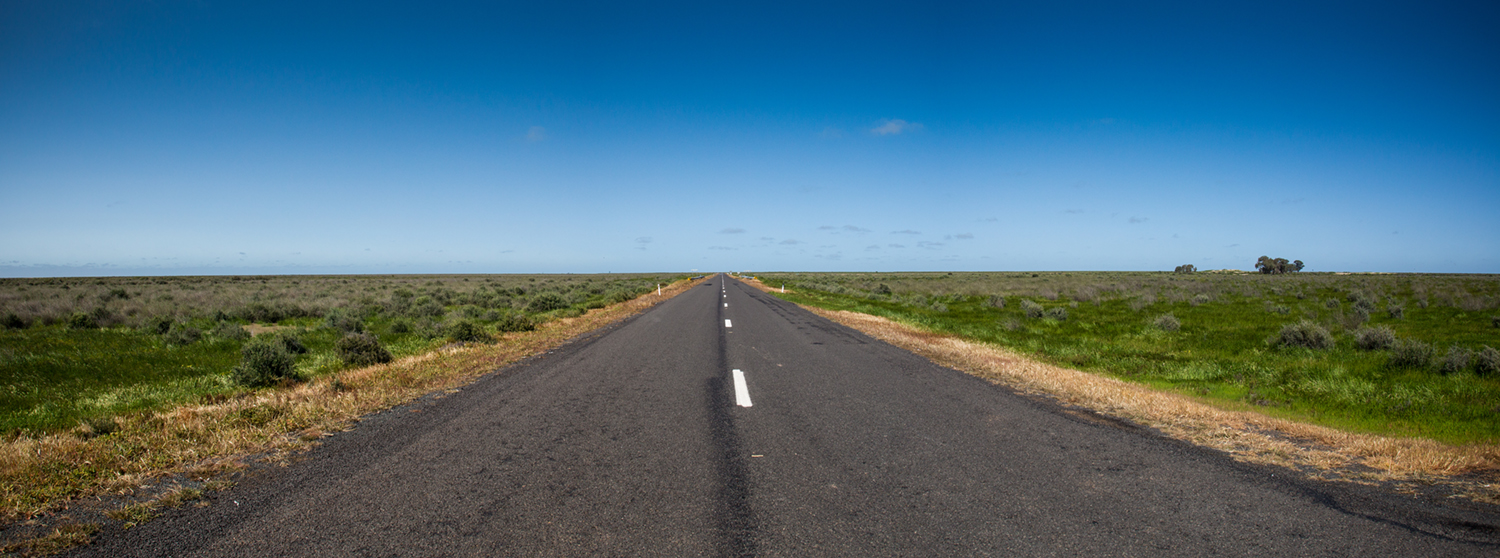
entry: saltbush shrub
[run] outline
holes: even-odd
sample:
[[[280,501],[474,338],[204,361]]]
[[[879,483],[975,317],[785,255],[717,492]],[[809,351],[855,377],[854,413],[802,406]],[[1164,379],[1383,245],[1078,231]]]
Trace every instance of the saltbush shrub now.
[[[1053,307],[1045,311],[1045,318],[1058,321],[1065,321],[1067,318],[1067,309],[1062,307]]]
[[[197,328],[180,324],[174,324],[169,331],[163,338],[168,344],[182,346],[190,345],[200,340],[202,336],[202,332]]]
[[[1170,332],[1179,330],[1181,326],[1180,321],[1173,315],[1169,313],[1157,317],[1152,324],[1160,330]]]
[[[1432,346],[1414,339],[1398,339],[1390,346],[1390,355],[1388,363],[1391,367],[1402,368],[1425,368],[1431,365],[1435,352]]]
[[[1404,319],[1404,307],[1396,303],[1392,303],[1387,306],[1388,316],[1393,319]]]
[[[335,351],[339,358],[347,364],[357,366],[365,366],[390,362],[393,358],[390,352],[381,345],[375,335],[363,332],[357,333],[352,332],[346,334],[335,343]]]
[[[568,306],[567,301],[561,296],[555,293],[548,292],[539,295],[530,300],[524,310],[529,313],[540,313],[565,308]]]
[[[1473,356],[1473,351],[1454,345],[1450,347],[1446,354],[1439,360],[1438,365],[1440,372],[1444,374],[1451,374],[1461,372],[1468,369]]]
[[[449,324],[445,329],[446,334],[449,339],[456,342],[480,342],[489,340],[490,338],[487,332],[480,326],[471,321],[464,319],[460,319]]]
[[[235,323],[226,321],[221,321],[209,332],[213,336],[220,339],[236,341],[244,341],[250,339],[251,335],[246,329]]]
[[[408,333],[412,331],[411,323],[405,319],[398,319],[393,321],[390,327],[390,332],[394,334],[401,334]]]
[[[148,332],[157,335],[165,335],[169,333],[175,322],[170,316],[155,316],[148,320],[143,329]]]
[[[308,349],[298,338],[291,334],[284,332],[276,332],[260,336],[258,339],[264,339],[268,342],[272,342],[280,344],[289,354],[296,355],[307,353]]]
[[[1477,373],[1482,376],[1500,376],[1500,350],[1485,345],[1476,355],[1475,360],[1475,368]]]
[[[1209,303],[1211,299],[1207,294],[1197,294],[1191,298],[1190,305],[1197,306]]]
[[[231,372],[233,381],[239,385],[249,387],[261,387],[273,385],[286,381],[297,379],[295,368],[295,355],[288,351],[285,345],[277,335],[265,335],[248,342],[241,350],[242,360]]]
[[[1325,307],[1329,309],[1335,309],[1339,308],[1341,304],[1339,300],[1335,298],[1328,298],[1325,302]]]
[[[514,332],[531,331],[535,330],[536,324],[526,314],[512,313],[501,317],[496,322],[496,327],[499,332]]]
[[[362,319],[358,316],[343,309],[336,309],[328,311],[325,317],[325,325],[330,328],[345,333],[359,333],[364,332],[366,328]]]
[[[1308,320],[1302,320],[1296,323],[1283,326],[1275,340],[1275,345],[1290,347],[1300,347],[1319,350],[1332,348],[1335,342],[1333,337],[1326,328]]]
[[[1386,349],[1390,347],[1396,340],[1395,334],[1389,327],[1383,326],[1378,326],[1373,328],[1362,328],[1355,332],[1355,339],[1356,345],[1359,349],[1368,351]]]
[[[98,323],[92,314],[80,312],[75,312],[68,317],[67,322],[67,328],[72,330],[95,329],[99,327]]]
[[[1005,308],[1005,300],[1003,296],[996,295],[992,295],[988,297],[986,305],[993,308],[1001,309]]]
[[[1023,299],[1020,304],[1025,317],[1034,319],[1043,317],[1045,310],[1040,304],[1030,300]]]

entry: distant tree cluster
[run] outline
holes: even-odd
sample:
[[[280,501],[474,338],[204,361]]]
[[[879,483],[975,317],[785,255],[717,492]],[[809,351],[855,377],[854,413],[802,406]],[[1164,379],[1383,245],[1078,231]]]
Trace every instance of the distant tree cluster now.
[[[1261,256],[1256,262],[1255,267],[1261,274],[1281,274],[1302,271],[1304,264],[1301,260],[1289,261],[1284,258],[1277,258],[1273,259],[1268,256]]]
[[[1174,273],[1184,274],[1188,274],[1195,273],[1197,270],[1195,266],[1191,264],[1186,264],[1178,266],[1174,269]]]

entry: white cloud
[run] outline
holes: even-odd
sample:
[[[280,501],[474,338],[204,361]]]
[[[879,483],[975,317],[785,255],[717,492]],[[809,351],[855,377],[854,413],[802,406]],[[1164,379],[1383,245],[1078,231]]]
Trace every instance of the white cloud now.
[[[548,137],[547,130],[541,126],[531,126],[528,130],[526,136],[526,141],[531,142],[538,142],[546,140]]]
[[[910,131],[917,131],[923,129],[923,125],[919,123],[914,123],[908,122],[902,119],[882,119],[878,125],[870,130],[872,134],[881,136],[890,135],[898,135]]]

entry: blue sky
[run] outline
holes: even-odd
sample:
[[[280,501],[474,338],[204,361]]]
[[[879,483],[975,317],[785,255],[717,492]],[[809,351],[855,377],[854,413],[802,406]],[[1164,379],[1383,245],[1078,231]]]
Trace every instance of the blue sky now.
[[[420,3],[92,2],[0,0],[0,276],[262,273],[463,273],[712,270],[1168,270],[1179,264],[1249,270],[1259,255],[1303,260],[1316,271],[1500,272],[1500,3],[954,3],[705,3],[652,4],[544,2],[427,6]]]

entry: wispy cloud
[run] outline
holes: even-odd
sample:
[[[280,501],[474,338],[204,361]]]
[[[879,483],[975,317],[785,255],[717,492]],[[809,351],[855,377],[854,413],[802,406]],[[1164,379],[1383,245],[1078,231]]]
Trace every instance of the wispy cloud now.
[[[921,241],[916,245],[920,248],[932,249],[936,249],[944,246],[944,243],[938,242],[925,241]]]
[[[842,230],[849,232],[862,233],[866,233],[871,230],[852,225],[843,225]]]
[[[822,139],[836,139],[844,137],[843,131],[830,125],[829,127],[825,127],[819,135]]]
[[[870,130],[870,133],[880,136],[891,135],[897,135],[912,131],[917,131],[923,129],[923,124],[909,122],[902,119],[882,119],[878,125]]]
[[[1080,209],[1068,209],[1063,212],[1069,214],[1080,214],[1084,213],[1084,210]]]
[[[711,250],[732,251],[737,249],[732,247],[720,246],[709,246],[708,249]]]
[[[887,246],[891,248],[904,248],[907,247],[901,244],[891,243],[887,245]]]
[[[1133,216],[1128,219],[1129,224],[1136,224],[1143,223],[1149,221],[1149,218],[1145,217],[1139,217]]]
[[[891,235],[892,234],[899,234],[918,235],[923,234],[919,231],[908,229],[904,230],[892,231]]]
[[[866,247],[866,251],[873,250],[879,250],[881,247],[878,245],[870,245]]]
[[[720,234],[741,234],[746,232],[746,230],[742,228],[725,228],[720,231]]]
[[[829,230],[829,231],[838,229],[837,228],[837,227],[830,225],[824,225],[818,227],[818,230]]]
[[[950,240],[955,239],[966,240],[973,239],[974,235],[971,233],[957,233],[959,234],[948,235],[944,236],[945,240]]]
[[[548,134],[546,129],[541,126],[531,126],[528,130],[526,136],[526,141],[534,143],[543,141],[548,139]]]
[[[635,238],[635,242],[641,244],[647,244],[653,242],[653,238],[648,236],[643,236]]]
[[[794,245],[801,244],[801,242],[797,240],[793,239],[787,239],[780,242],[779,244],[784,245]]]

